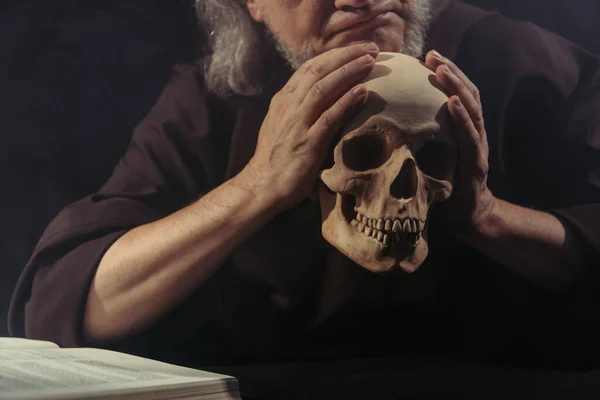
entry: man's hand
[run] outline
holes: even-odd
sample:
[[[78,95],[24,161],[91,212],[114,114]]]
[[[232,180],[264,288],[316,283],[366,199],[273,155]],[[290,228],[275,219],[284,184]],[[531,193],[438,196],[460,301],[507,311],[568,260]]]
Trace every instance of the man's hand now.
[[[370,73],[374,66],[374,60],[379,51],[377,46],[369,47],[361,45],[355,45],[349,47],[331,50],[310,60],[297,70],[287,83],[273,98],[259,134],[256,152],[243,172],[244,179],[251,185],[260,189],[263,194],[271,197],[276,207],[284,210],[295,206],[305,199],[314,188],[320,171],[329,151],[332,140],[344,125],[367,99],[367,92],[364,85],[355,85]]]
[[[436,217],[441,218],[452,232],[460,236],[481,232],[498,201],[487,187],[487,179],[489,166],[488,161],[489,151],[480,97],[478,89],[455,64],[435,51],[427,54],[425,65],[436,73],[437,79],[450,96],[448,107],[453,120],[458,148],[458,161],[455,178],[454,193],[448,201],[437,205]]]

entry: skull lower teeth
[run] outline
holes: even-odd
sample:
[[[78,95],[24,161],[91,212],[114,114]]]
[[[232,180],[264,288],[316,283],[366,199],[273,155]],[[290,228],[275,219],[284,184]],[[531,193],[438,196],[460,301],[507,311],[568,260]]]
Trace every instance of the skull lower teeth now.
[[[398,219],[393,220],[380,218],[376,219],[367,217],[357,212],[357,216],[351,222],[351,226],[355,228],[358,232],[363,234],[367,237],[373,239],[385,247],[388,247],[393,244],[401,242],[408,242],[415,248],[422,237],[422,233],[425,226],[425,221],[407,218],[402,220]]]

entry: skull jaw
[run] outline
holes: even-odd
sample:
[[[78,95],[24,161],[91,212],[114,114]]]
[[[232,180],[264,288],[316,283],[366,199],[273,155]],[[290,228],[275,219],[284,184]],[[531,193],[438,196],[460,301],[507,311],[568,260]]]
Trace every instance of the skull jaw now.
[[[427,231],[427,224],[421,238],[414,247],[408,242],[402,242],[389,247],[385,247],[374,239],[367,237],[351,225],[343,211],[341,195],[329,193],[325,188],[321,187],[319,193],[322,218],[322,234],[325,240],[347,257],[367,270],[379,274],[401,270],[410,274],[414,273],[424,262],[428,254]]]

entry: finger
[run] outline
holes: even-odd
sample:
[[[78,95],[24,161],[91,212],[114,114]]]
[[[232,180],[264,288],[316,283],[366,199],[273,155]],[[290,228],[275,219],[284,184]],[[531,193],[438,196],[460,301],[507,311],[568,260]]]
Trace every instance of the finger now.
[[[367,100],[368,96],[368,91],[363,84],[359,84],[347,92],[334,104],[322,114],[312,127],[308,131],[309,138],[313,139],[317,150],[321,152],[325,156],[334,137],[338,134],[341,129]]]
[[[475,167],[474,171],[479,173],[481,179],[487,172],[487,140],[485,136],[480,134],[473,123],[466,109],[458,96],[452,96],[448,102],[450,113],[454,122],[456,137],[458,142],[459,156],[459,160],[462,171],[466,170],[470,175]]]
[[[466,109],[476,129],[481,133],[483,133],[485,128],[481,103],[475,98],[467,85],[456,75],[452,71],[447,65],[441,64],[436,71],[436,78],[449,93],[451,95],[457,95]]]
[[[464,73],[456,64],[436,51],[432,49],[426,56],[425,65],[433,71],[436,71],[440,65],[447,65],[451,72],[457,76],[465,85],[469,90],[477,101],[480,101],[480,95],[479,91],[477,87]]]
[[[369,55],[365,55],[344,65],[314,84],[307,94],[303,101],[299,106],[300,113],[306,116],[308,125],[312,125],[322,115],[323,111],[329,108],[346,92],[360,80],[366,77],[372,70],[375,63],[373,57]]]
[[[374,58],[378,55],[379,51],[378,47],[373,43],[361,45],[355,45],[335,50],[331,50],[315,57],[302,65],[290,80],[290,88],[293,88],[297,102],[302,102],[313,85],[334,71],[355,60],[368,54]],[[369,47],[370,44],[375,47]]]

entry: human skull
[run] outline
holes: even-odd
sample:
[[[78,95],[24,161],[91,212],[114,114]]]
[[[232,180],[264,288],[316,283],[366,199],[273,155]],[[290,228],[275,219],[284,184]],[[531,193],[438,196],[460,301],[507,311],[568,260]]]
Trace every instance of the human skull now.
[[[370,96],[362,108],[341,131],[340,140],[333,150],[333,167],[322,171],[319,194],[322,214],[322,233],[324,238],[345,255],[368,270],[380,273],[400,268],[409,273],[416,271],[426,259],[428,252],[428,231],[430,210],[433,203],[447,200],[452,193],[454,172],[456,161],[456,145],[452,135],[451,119],[447,107],[448,98],[435,79],[435,74],[415,58],[401,54],[384,52],[378,56],[374,70],[364,81]]]

